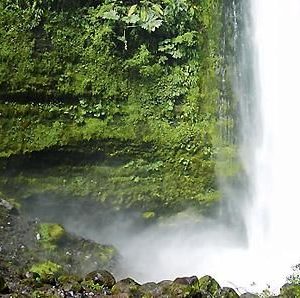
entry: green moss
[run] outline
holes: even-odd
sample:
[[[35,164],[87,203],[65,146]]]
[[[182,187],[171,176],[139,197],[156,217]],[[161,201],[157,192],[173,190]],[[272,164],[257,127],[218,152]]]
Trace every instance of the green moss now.
[[[30,297],[35,298],[59,298],[59,296],[52,293],[45,293],[45,291],[41,290],[37,290],[33,291],[31,295],[33,295]]]
[[[61,287],[65,290],[73,291],[78,292],[82,289],[82,287],[80,283],[82,282],[82,279],[79,277],[74,275],[70,275],[62,275],[58,277],[58,282]]]
[[[181,298],[189,297],[189,295],[191,291],[191,286],[178,284],[174,283],[172,283],[172,284],[164,288],[163,294],[167,295],[169,297],[183,297]]]
[[[16,157],[30,158],[39,152],[65,152],[66,156],[58,166],[45,163],[39,172],[21,166],[8,179],[4,170],[0,177],[0,190],[19,199],[42,193],[49,193],[76,198],[89,197],[116,208],[138,208],[142,213],[150,210],[158,216],[164,212],[176,212],[191,206],[202,210],[219,200],[215,166],[219,146],[217,128],[217,99],[219,95],[220,42],[222,1],[203,0],[200,4],[184,0],[159,4],[164,13],[157,17],[159,21],[153,31],[137,26],[128,26],[123,18],[108,19],[104,17],[114,6],[120,15],[126,15],[131,6],[128,2],[109,1],[95,6],[81,5],[66,10],[55,7],[42,1],[33,6],[7,5],[7,0],[0,0],[0,42],[3,46],[0,52],[1,70],[0,87],[0,158],[8,162],[7,173],[11,173],[10,166],[19,164]],[[83,159],[81,164],[68,162],[76,153],[85,151],[92,153],[102,152],[105,160],[95,161],[94,165]],[[230,173],[235,173],[240,169],[232,168]],[[11,40],[17,42],[12,49]],[[141,10],[140,3],[136,9]]]
[[[52,250],[56,248],[57,246],[58,241],[62,239],[62,238],[65,234],[65,231],[63,227],[58,224],[50,223],[43,223],[38,225],[38,232],[40,236],[40,240],[39,240],[42,247],[48,250]]]
[[[40,279],[45,280],[46,280],[53,277],[58,275],[61,271],[61,266],[57,264],[50,261],[46,261],[41,263],[35,264],[29,269],[30,272],[38,274]]]
[[[295,298],[300,297],[300,285],[294,285],[290,284],[283,287],[280,292],[280,297],[285,298]]]
[[[102,294],[103,292],[103,286],[97,283],[96,283],[92,280],[84,280],[81,284],[84,289],[90,291]]]
[[[214,297],[214,296],[218,296],[219,292],[220,292],[221,288],[217,281],[211,277],[207,275],[208,276],[204,276],[199,279],[198,284],[199,289],[206,292],[210,294]]]
[[[112,246],[104,246],[100,248],[99,248],[98,252],[96,252],[98,257],[99,257],[101,263],[104,267],[110,264],[113,259],[116,258],[117,254],[117,250]]]

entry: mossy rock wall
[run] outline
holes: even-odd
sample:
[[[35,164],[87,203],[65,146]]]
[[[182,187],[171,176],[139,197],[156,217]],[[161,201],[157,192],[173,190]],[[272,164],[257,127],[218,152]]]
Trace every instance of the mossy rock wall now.
[[[0,124],[1,190],[5,195],[24,199],[30,196],[48,192],[69,197],[90,197],[116,208],[138,208],[145,212],[159,213],[167,209],[171,212],[193,207],[204,209],[219,199],[215,167],[219,143],[217,117],[220,80],[218,73],[222,65],[220,47],[223,1],[204,0],[198,3],[190,0],[150,1],[72,1],[72,7],[64,1],[12,1],[0,0]]]

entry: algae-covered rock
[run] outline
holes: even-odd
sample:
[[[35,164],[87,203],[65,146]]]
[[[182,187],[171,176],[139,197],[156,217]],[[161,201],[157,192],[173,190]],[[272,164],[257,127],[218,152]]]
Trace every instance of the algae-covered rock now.
[[[223,298],[239,298],[239,296],[234,289],[227,287],[225,287],[221,289],[220,296],[218,297]]]
[[[61,272],[62,267],[59,265],[55,263],[50,261],[46,261],[41,263],[35,264],[31,267],[29,271],[38,275],[37,279],[39,279],[44,282],[48,282],[52,283],[54,279],[58,277]]]
[[[154,297],[158,296],[157,295],[158,284],[154,282],[147,282],[149,283],[142,284],[139,290],[143,293],[143,298]]]
[[[124,293],[129,294],[130,298],[132,295],[133,297],[138,296],[138,297],[141,296],[140,287],[141,285],[132,279],[131,278],[127,278],[117,282],[113,287],[112,290],[112,294],[114,295],[118,295]]]
[[[41,223],[38,227],[37,239],[41,244],[43,248],[50,250],[57,248],[57,246],[58,242],[62,239],[65,234],[65,230],[64,229],[61,225],[54,223]]]
[[[60,286],[64,291],[70,291],[77,292],[81,291],[82,287],[80,283],[82,282],[82,280],[79,276],[73,275],[63,275],[58,277],[58,283]]]
[[[189,285],[185,285],[176,283],[173,282],[172,284],[164,288],[162,293],[166,296],[164,297],[177,297],[181,298],[188,297],[191,291],[191,287]]]
[[[199,288],[202,292],[211,294],[213,297],[218,295],[220,293],[221,289],[220,285],[218,283],[215,279],[210,276],[206,275],[206,276],[201,277],[198,282]]]
[[[113,275],[109,272],[105,270],[101,270],[99,271],[93,271],[86,275],[85,280],[88,281],[92,281],[96,284],[98,284],[101,286],[107,287],[107,288],[111,289],[116,283],[116,281]]]
[[[169,280],[165,280],[158,283],[151,282],[143,284],[139,289],[139,291],[144,295],[141,297],[145,298],[160,297],[164,297],[169,295],[168,292],[170,292],[170,288],[173,282]]]

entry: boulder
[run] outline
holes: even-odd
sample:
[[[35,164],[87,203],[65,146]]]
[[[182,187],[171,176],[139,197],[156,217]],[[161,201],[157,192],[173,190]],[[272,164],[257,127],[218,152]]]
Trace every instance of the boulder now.
[[[65,291],[71,292],[69,291],[77,292],[81,291],[82,287],[80,283],[81,283],[82,279],[79,277],[75,275],[63,275],[58,278],[58,282],[61,288]]]
[[[212,295],[213,297],[217,297],[221,291],[221,287],[215,279],[208,275],[201,277],[198,282],[199,288],[202,294],[203,293],[204,293]]]
[[[117,282],[112,288],[112,294],[114,295],[127,294],[130,296],[137,297],[141,296],[141,292],[140,289],[141,285],[132,279],[131,278],[127,278]]]
[[[144,285],[141,288],[141,292],[142,290],[147,298],[148,298],[148,296],[152,298],[153,297],[164,297],[164,293],[166,293],[167,292],[169,287],[171,286],[173,282],[170,280],[164,280],[156,284],[154,283],[148,283]],[[145,292],[145,288],[149,290],[148,291],[146,290]]]
[[[175,279],[174,282],[174,283],[184,285],[193,285],[197,283],[198,283],[198,278],[196,276],[192,276],[190,277],[180,277]]]
[[[187,285],[185,285],[173,282],[172,284],[163,288],[163,297],[176,297],[181,298],[188,297],[191,291],[191,286]]]
[[[143,284],[139,289],[139,290],[145,298],[152,297],[156,297],[160,296],[161,292],[159,287],[157,283],[151,282],[150,282]]]
[[[87,274],[85,278],[86,281],[89,280],[93,281],[96,284],[100,284],[98,285],[106,287],[110,289],[116,284],[116,281],[113,275],[109,272],[105,270],[102,270],[98,271],[94,271]]]

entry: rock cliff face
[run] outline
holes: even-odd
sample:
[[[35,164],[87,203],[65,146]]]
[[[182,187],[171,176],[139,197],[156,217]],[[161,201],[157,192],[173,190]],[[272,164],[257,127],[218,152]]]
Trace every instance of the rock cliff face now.
[[[166,1],[161,3],[132,1],[117,2],[112,0],[105,3],[98,1],[73,1],[71,6],[64,1],[19,1],[12,4],[8,1],[0,0],[1,45],[0,58],[1,63],[0,92],[0,149],[1,165],[0,189],[8,196],[21,199],[43,193],[51,193],[60,196],[92,198],[115,208],[132,208],[155,214],[166,212],[172,213],[190,207],[203,210],[219,199],[215,169],[215,165],[220,143],[218,128],[221,70],[224,65],[220,43],[226,2],[205,0],[199,4],[186,0]]]

